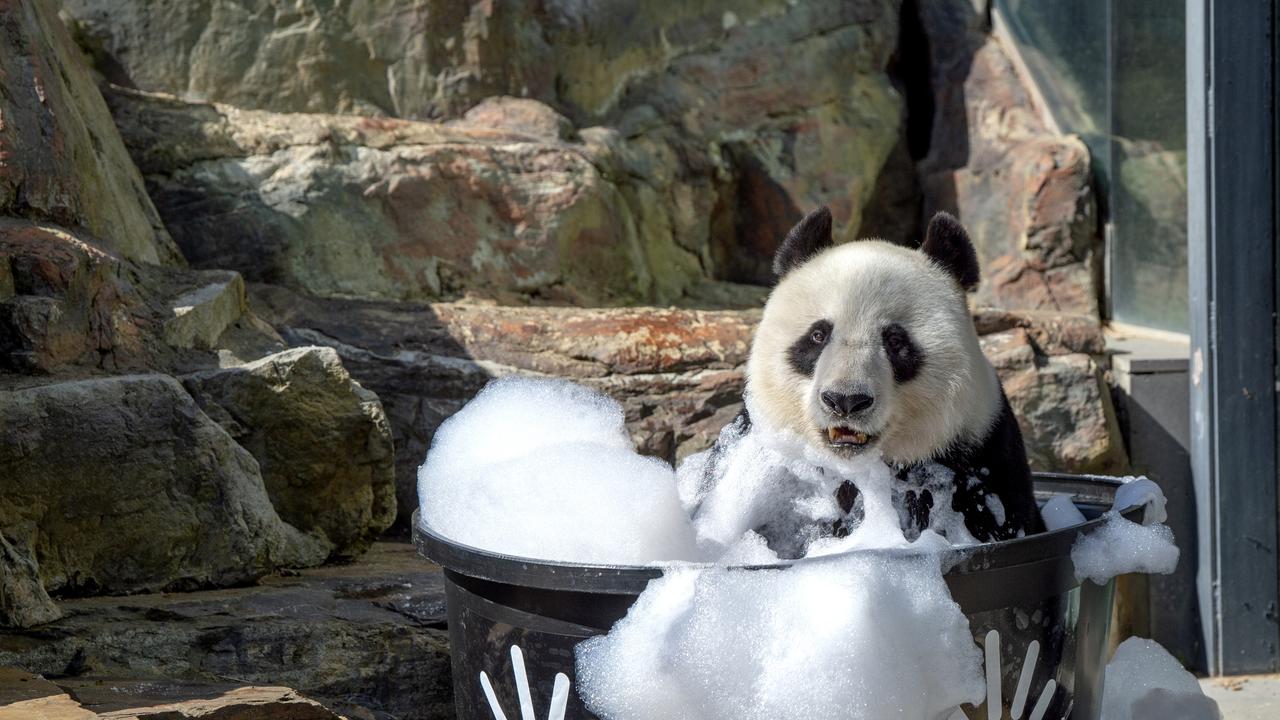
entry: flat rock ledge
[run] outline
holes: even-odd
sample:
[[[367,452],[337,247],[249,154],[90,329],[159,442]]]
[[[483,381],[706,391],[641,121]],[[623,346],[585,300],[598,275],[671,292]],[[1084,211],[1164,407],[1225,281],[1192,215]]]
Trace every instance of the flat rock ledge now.
[[[0,720],[196,720],[345,720],[344,716],[288,688],[268,686],[236,686],[137,681],[86,681],[48,680],[40,676],[11,668],[0,668]]]
[[[442,577],[438,568],[419,557],[408,543],[376,543],[359,561],[264,578],[258,586],[185,593],[85,598],[62,602],[63,618],[35,629],[0,629],[0,667],[21,670],[0,670],[0,720],[43,718],[188,718],[313,720],[347,717],[356,720],[424,720],[452,717],[452,697]]]
[[[709,446],[722,428],[740,411],[745,366],[759,310],[696,310],[648,307],[597,309],[566,307],[513,307],[479,303],[404,303],[314,298],[276,285],[250,285],[252,305],[290,344],[333,347],[354,379],[380,396],[394,438],[399,527],[405,527],[416,502],[416,470],[426,456],[436,429],[493,378],[512,374],[564,377],[607,393],[623,405],[630,434],[640,452],[674,462]],[[1071,472],[1114,472],[1126,469],[1127,461],[1107,386],[1097,360],[1104,348],[1101,326],[1093,316],[1053,312],[980,309],[973,314],[985,350],[999,372],[1024,433],[1034,469]]]

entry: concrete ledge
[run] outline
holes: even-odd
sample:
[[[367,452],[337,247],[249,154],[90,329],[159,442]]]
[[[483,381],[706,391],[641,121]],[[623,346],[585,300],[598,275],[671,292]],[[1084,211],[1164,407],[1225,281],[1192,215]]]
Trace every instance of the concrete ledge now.
[[[1280,674],[1266,675],[1239,676],[1208,678],[1201,679],[1200,684],[1205,693],[1218,703],[1223,720],[1273,720],[1280,717]]]

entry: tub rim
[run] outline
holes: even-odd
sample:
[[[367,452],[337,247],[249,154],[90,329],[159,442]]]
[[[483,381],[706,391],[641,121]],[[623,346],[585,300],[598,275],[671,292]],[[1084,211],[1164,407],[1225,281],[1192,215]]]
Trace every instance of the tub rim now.
[[[1045,499],[1057,494],[1068,494],[1088,519],[1085,523],[1029,536],[974,546],[961,546],[944,554],[945,578],[957,602],[967,613],[995,609],[1065,592],[1079,585],[1069,555],[1078,535],[1091,532],[1103,523],[1103,512],[1110,510],[1117,488],[1124,484],[1118,477],[1038,472],[1032,474],[1036,499]],[[701,569],[726,566],[708,562],[677,562],[642,566],[599,563],[578,563],[522,557],[478,548],[441,536],[420,520],[420,511],[415,509],[412,519],[414,545],[420,554],[454,574],[514,588],[610,595],[639,595],[651,581],[673,568]],[[763,571],[836,561],[848,552],[763,565],[728,565],[730,571]],[[868,549],[849,552],[887,556],[913,555],[913,551],[901,549]],[[1124,518],[1138,522],[1146,505],[1135,505],[1119,510]]]

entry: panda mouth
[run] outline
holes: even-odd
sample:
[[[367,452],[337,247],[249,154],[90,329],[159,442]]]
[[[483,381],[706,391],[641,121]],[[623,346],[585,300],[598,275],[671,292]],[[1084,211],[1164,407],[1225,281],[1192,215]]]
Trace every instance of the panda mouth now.
[[[864,448],[876,439],[873,435],[851,428],[840,426],[833,426],[826,429],[828,441],[832,447],[844,449],[859,449]]]

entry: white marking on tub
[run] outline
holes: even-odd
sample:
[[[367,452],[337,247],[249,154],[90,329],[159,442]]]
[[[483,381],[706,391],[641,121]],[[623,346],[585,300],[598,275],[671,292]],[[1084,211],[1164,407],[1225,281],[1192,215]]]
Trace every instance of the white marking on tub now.
[[[1029,720],[1042,720],[1046,712],[1054,694],[1057,685],[1055,680],[1050,679],[1047,683],[1029,717]]]
[[[510,652],[514,679],[519,699],[521,720],[536,720],[523,652],[519,645],[511,645]],[[557,673],[555,677],[547,720],[564,720],[571,686],[571,681],[565,673]],[[497,699],[491,680],[486,672],[480,671],[480,683],[495,720],[508,720]]]
[[[1038,640],[1032,640],[1029,645],[1024,660],[1011,708],[1011,719],[1017,720],[1021,718],[1026,702],[1032,678],[1038,658],[1039,646]]]
[[[522,720],[536,720],[533,708],[531,694],[522,651],[518,645],[511,645],[510,654],[512,660],[513,672],[520,704],[520,711]]]
[[[548,720],[564,720],[568,700],[570,685],[570,679],[563,673],[558,673],[555,677],[553,690],[548,718]]]
[[[507,720],[507,719],[498,702],[491,682],[487,674],[483,670],[480,673],[480,683],[491,710],[494,714],[495,720]]]
[[[1000,658],[1000,637],[997,630],[993,629],[985,635],[985,654],[987,697],[987,715],[989,720],[1000,720],[1002,715],[1002,690],[1001,686],[1002,678]]]

